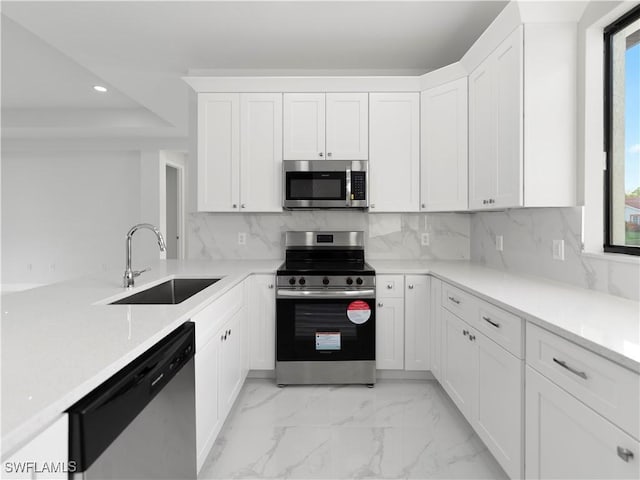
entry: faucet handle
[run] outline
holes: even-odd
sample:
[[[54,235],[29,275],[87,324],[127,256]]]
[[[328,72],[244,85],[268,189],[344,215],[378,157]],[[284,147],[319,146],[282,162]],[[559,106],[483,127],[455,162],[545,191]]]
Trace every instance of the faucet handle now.
[[[143,273],[148,271],[151,270],[151,267],[145,267],[144,269],[136,271],[133,271],[133,276],[136,277],[137,277]]]

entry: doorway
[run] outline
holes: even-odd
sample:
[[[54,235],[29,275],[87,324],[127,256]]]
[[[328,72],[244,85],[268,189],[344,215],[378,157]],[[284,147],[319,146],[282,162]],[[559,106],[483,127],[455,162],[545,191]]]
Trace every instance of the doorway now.
[[[179,232],[179,205],[180,201],[178,193],[179,191],[179,173],[177,167],[166,164],[166,225],[166,259],[175,259],[179,258],[178,253],[178,245],[180,237]]]
[[[165,236],[167,259],[185,259],[184,223],[185,187],[184,189],[186,161],[185,154],[181,152],[169,151],[161,151],[160,174],[160,227]]]

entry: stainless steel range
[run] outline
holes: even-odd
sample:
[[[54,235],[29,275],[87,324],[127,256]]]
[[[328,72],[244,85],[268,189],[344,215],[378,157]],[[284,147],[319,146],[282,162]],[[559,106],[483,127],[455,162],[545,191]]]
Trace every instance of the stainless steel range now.
[[[279,385],[294,384],[333,384],[356,383],[372,386],[375,382],[375,271],[365,262],[363,232],[330,231],[318,232],[295,232],[286,232],[285,241],[285,262],[277,272],[276,313],[276,380]]]

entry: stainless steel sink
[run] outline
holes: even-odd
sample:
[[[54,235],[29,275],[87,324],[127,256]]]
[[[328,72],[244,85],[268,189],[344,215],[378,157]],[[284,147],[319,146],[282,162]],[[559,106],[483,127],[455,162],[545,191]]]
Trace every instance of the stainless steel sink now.
[[[179,304],[209,286],[220,280],[220,278],[175,278],[116,301],[110,303],[111,305],[118,304]]]

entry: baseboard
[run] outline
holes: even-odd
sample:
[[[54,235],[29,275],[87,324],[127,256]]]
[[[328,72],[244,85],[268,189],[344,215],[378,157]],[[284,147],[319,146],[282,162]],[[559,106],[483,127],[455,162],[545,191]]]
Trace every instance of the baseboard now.
[[[432,371],[416,371],[394,370],[377,370],[376,375],[377,379],[421,380],[435,380],[435,378],[431,372]],[[263,379],[275,379],[275,370],[250,370],[247,376],[248,378]]]

